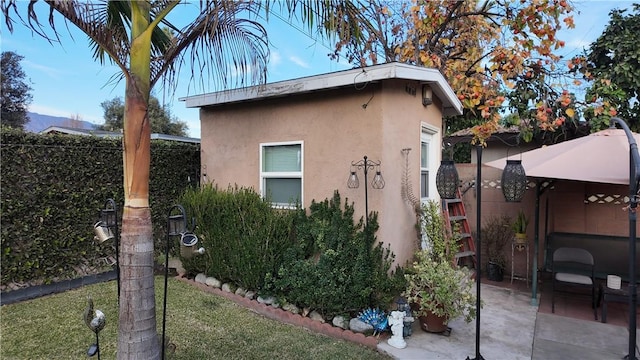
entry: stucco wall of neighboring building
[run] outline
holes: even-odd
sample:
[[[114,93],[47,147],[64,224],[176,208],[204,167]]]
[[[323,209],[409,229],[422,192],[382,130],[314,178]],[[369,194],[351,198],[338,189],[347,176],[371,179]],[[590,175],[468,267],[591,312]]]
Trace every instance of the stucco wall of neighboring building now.
[[[538,266],[543,267],[544,258],[546,234],[557,232],[629,237],[628,213],[623,199],[628,195],[628,186],[557,180],[540,198],[540,210]],[[530,220],[528,228],[528,240],[531,245],[530,258],[533,259],[535,200],[535,187],[530,187],[521,203],[505,203],[499,184],[501,177],[501,170],[482,166],[482,221],[485,222],[489,217],[505,215],[514,218],[521,208]],[[463,199],[471,228],[476,231],[476,190],[472,188],[464,194]],[[477,169],[475,164],[456,164],[462,182],[466,183],[475,179]],[[526,260],[523,253],[515,252],[514,273],[524,274],[526,270]],[[511,271],[511,248],[506,249],[507,273]],[[548,200],[548,219],[545,226],[545,215]],[[640,235],[640,221],[637,225],[637,231]],[[531,179],[530,184],[534,185],[535,181]]]
[[[421,122],[427,122],[437,128],[441,128],[441,112],[437,101],[427,107],[422,106],[419,83],[410,81],[391,80],[380,83],[370,83],[365,86],[300,95],[262,101],[205,108],[200,109],[203,182],[215,182],[220,188],[235,184],[260,190],[260,143],[303,141],[303,205],[307,208],[313,199],[322,200],[332,196],[334,189],[354,203],[357,219],[365,215],[364,175],[362,170],[356,170],[361,183],[359,189],[348,189],[347,184],[351,162],[362,160],[365,155],[371,160],[381,161],[381,171],[386,183],[384,189],[378,191],[370,186],[376,169],[369,172],[368,198],[369,211],[378,211],[380,227],[377,239],[390,245],[398,263],[403,264],[410,258],[415,248],[415,216],[410,205],[402,199],[401,190],[405,159],[401,149],[412,148],[409,157],[412,192],[419,195],[420,153],[420,140]],[[408,87],[415,87],[417,94],[406,91]]]

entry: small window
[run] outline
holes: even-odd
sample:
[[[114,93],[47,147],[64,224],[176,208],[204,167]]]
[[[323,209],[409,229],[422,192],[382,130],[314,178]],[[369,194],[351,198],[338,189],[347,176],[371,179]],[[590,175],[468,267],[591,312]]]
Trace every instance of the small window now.
[[[423,123],[421,125],[420,144],[420,198],[423,203],[438,196],[435,183],[435,175],[437,171],[437,166],[439,162],[440,155],[439,146],[440,141],[439,133],[439,129],[429,124]]]
[[[269,198],[274,205],[285,207],[291,207],[298,203],[302,203],[302,143],[299,142],[295,143],[261,144],[261,192],[263,197]]]
[[[423,141],[421,141],[421,172],[420,185],[421,183],[420,189],[421,193],[420,195],[422,199],[429,198],[429,153],[429,142],[424,139],[425,138],[423,135]]]

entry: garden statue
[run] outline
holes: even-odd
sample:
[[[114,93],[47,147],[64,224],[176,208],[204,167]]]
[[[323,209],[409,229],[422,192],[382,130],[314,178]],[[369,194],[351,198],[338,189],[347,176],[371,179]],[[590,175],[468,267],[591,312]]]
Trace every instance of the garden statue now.
[[[402,311],[392,311],[389,317],[388,322],[391,328],[392,336],[388,341],[388,344],[396,348],[402,349],[406,347],[407,345],[403,338],[404,318],[405,313]]]

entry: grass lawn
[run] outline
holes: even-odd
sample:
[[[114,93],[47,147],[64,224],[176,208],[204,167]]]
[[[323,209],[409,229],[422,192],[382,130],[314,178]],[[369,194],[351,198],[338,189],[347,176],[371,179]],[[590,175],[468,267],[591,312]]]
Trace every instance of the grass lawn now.
[[[356,344],[314,333],[302,328],[267,319],[244,308],[224,298],[204,292],[186,283],[169,278],[166,334],[176,346],[175,353],[170,355],[167,359],[331,359],[390,359],[390,357]],[[95,340],[95,336],[84,323],[82,314],[86,306],[86,297],[91,294],[96,308],[102,310],[106,316],[106,326],[100,334],[101,359],[115,359],[117,344],[117,285],[115,281],[111,281],[15,304],[1,306],[0,311],[0,359],[87,359],[87,349]],[[156,279],[157,334],[162,332],[163,277],[159,275]]]

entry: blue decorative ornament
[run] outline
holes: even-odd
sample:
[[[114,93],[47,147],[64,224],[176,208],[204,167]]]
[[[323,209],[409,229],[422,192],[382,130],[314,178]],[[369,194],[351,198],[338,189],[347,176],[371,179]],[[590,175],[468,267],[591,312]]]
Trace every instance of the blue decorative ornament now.
[[[374,328],[374,335],[378,334],[387,329],[388,325],[388,318],[384,312],[378,308],[374,309],[370,308],[361,312],[358,317],[359,320],[370,325]]]

